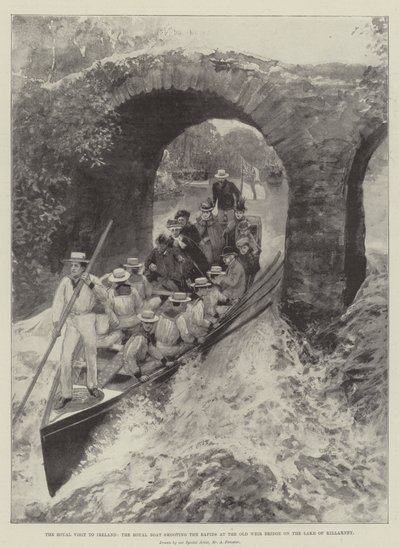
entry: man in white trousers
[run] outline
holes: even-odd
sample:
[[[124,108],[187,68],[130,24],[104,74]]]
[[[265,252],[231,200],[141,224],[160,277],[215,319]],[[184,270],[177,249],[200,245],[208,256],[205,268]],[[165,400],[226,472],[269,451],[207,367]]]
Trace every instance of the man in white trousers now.
[[[84,273],[88,261],[85,254],[80,252],[71,252],[71,257],[63,261],[70,263],[70,274],[62,279],[55,293],[52,309],[53,323],[53,334],[56,334],[62,312],[70,300],[75,289],[81,278],[84,283],[65,323],[66,327],[62,348],[60,364],[61,372],[60,380],[61,396],[55,407],[57,409],[61,409],[73,398],[72,373],[72,361],[74,351],[80,339],[82,340],[87,369],[87,387],[90,394],[96,398],[101,398],[102,394],[97,385],[97,358],[95,320],[96,316],[93,310],[97,300],[104,304],[107,300],[107,291],[101,283],[95,276]]]

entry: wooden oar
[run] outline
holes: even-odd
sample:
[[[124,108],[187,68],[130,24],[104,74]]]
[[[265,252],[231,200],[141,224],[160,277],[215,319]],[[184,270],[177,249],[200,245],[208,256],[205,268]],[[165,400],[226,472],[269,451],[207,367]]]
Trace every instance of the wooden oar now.
[[[50,343],[29,386],[27,391],[20,404],[13,418],[12,422],[13,424],[18,420],[42,370],[50,354],[68,316],[73,306],[79,295],[81,288],[85,282],[81,279],[78,283],[74,291],[70,300],[63,311],[56,330],[52,335]],[[86,268],[84,273],[89,274],[103,246],[114,221],[110,220],[98,243],[93,255]]]

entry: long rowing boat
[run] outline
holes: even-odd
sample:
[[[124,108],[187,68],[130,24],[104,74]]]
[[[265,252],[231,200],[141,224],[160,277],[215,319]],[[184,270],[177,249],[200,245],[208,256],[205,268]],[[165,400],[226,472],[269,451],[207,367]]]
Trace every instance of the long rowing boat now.
[[[173,375],[182,364],[183,353],[169,368],[162,367],[151,362],[145,364],[142,370],[149,377],[146,383],[140,382],[135,378],[121,372],[121,353],[111,349],[98,349],[98,381],[104,392],[104,397],[100,401],[89,395],[85,385],[86,374],[85,369],[77,359],[74,363],[74,376],[73,399],[61,411],[54,408],[59,392],[59,372],[55,377],[49,395],[41,425],[40,432],[45,474],[50,495],[54,496],[58,489],[67,482],[82,459],[93,429],[104,421],[111,411],[127,398],[133,398],[144,384],[153,384],[164,382]],[[272,302],[273,294],[279,283],[283,264],[279,253],[269,266],[261,272],[251,288],[221,319],[219,323],[201,344],[189,351],[195,353],[206,352],[226,335],[242,325],[234,322],[245,312],[254,309],[254,313],[247,315],[245,322],[266,309]]]

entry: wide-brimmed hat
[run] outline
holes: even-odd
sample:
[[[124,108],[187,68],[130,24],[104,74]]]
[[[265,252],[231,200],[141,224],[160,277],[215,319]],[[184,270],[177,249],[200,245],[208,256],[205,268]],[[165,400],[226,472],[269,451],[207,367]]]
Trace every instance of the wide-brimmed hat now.
[[[72,251],[70,255],[70,258],[64,259],[63,258],[63,262],[79,262],[89,263],[89,261],[86,257],[86,253],[82,252],[78,252]]]
[[[199,277],[194,280],[194,283],[190,283],[189,285],[196,288],[203,288],[208,287],[212,285],[208,280],[206,277]]]
[[[230,246],[226,246],[223,250],[221,257],[225,257],[231,255],[237,255],[237,253],[234,249],[234,248]]]
[[[244,246],[245,245],[249,245],[250,243],[248,238],[246,237],[245,237],[238,239],[238,241],[236,243],[236,247],[238,247],[239,248]]]
[[[220,179],[225,179],[229,177],[229,174],[224,171],[226,170],[222,169],[219,169],[215,175],[215,178]]]
[[[221,266],[217,265],[213,265],[207,273],[208,276],[222,275],[225,274],[225,271],[223,271]]]
[[[127,268],[139,268],[143,266],[143,263],[140,263],[138,258],[127,258],[127,261],[123,266]]]
[[[214,209],[214,205],[211,199],[211,198],[208,197],[205,201],[201,203],[200,208],[201,211],[206,212],[211,211]]]
[[[242,219],[238,224],[239,231],[240,230],[242,230],[250,228],[251,225],[247,219]]]
[[[128,272],[123,268],[117,268],[113,270],[113,272],[109,275],[108,279],[110,282],[117,283],[121,283],[128,280],[130,276],[130,273]]]
[[[143,311],[137,315],[138,319],[143,322],[148,323],[153,323],[158,321],[159,317],[151,310],[141,310]]]
[[[166,226],[168,229],[173,228],[178,228],[182,229],[182,224],[180,223],[179,222],[177,218],[175,219],[168,219],[166,225]]]
[[[172,302],[179,303],[186,303],[191,301],[191,298],[186,294],[188,293],[180,292],[175,292],[170,295],[168,299],[168,300]]]

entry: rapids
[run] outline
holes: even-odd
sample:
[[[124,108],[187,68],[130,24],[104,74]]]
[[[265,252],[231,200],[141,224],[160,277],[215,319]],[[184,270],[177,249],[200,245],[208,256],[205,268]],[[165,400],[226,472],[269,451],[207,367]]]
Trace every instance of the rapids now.
[[[369,274],[351,307],[329,330],[311,332],[307,340],[299,336],[280,316],[277,307],[271,308],[214,347],[204,360],[188,361],[160,391],[142,389],[131,401],[125,401],[94,433],[82,463],[68,483],[51,499],[47,493],[40,449],[39,425],[60,349],[55,348],[27,405],[26,414],[14,430],[12,484],[12,521],[17,522],[123,523],[146,522],[272,522],[379,523],[387,520],[387,409],[387,275],[384,255],[376,253],[371,257]],[[13,393],[15,403],[21,398],[46,345],[50,326],[49,310],[14,326],[13,363]],[[270,241],[283,242],[283,235],[270,233]]]

